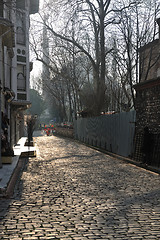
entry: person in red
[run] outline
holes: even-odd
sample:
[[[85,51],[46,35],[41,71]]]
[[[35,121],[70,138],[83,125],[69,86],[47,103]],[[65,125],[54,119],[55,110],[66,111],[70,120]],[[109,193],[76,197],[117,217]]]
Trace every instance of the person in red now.
[[[50,134],[50,128],[48,128],[46,132],[48,137]]]
[[[54,125],[51,125],[51,133],[54,134],[55,128],[54,130]]]

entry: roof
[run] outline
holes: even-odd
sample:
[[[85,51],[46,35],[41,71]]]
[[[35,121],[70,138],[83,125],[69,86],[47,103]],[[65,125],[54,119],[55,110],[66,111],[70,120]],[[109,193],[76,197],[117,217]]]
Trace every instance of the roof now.
[[[158,78],[153,79],[138,83],[139,84],[134,85],[134,88],[136,91],[145,89],[153,87],[158,86],[160,85],[160,77],[156,77]]]
[[[160,40],[158,39],[157,39],[153,40],[153,41],[146,44],[138,49],[139,52],[141,52],[152,47],[156,47],[155,46],[160,44]]]

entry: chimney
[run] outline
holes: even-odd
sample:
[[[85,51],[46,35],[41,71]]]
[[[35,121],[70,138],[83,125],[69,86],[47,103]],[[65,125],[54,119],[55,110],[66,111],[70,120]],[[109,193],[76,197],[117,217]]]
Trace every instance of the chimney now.
[[[160,18],[159,18],[157,19],[156,20],[157,23],[159,27],[158,33],[159,31],[159,40],[160,38]]]

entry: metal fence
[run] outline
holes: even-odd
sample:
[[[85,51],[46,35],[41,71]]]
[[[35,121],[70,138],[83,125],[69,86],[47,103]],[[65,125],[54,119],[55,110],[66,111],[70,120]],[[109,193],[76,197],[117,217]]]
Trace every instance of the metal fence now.
[[[90,145],[98,147],[119,155],[127,157],[131,157],[133,156],[134,148],[134,141],[135,125],[136,113],[135,111],[132,111],[128,112],[124,112],[117,114],[107,115],[103,115],[98,117],[90,118],[79,118],[75,121],[74,126],[75,138]]]

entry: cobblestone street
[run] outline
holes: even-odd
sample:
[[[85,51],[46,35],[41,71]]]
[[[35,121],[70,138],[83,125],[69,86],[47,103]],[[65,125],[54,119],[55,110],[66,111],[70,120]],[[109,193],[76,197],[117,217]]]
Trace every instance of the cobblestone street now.
[[[156,174],[130,164],[111,157],[74,141],[53,136],[48,137],[44,136],[35,138],[37,145],[37,158],[30,158],[26,164],[21,176],[16,185],[14,196],[10,199],[0,198],[0,239],[18,240],[41,239],[45,240],[49,239],[72,240],[94,240],[103,239],[108,240],[115,239],[119,240],[142,239],[160,239],[160,176]]]

